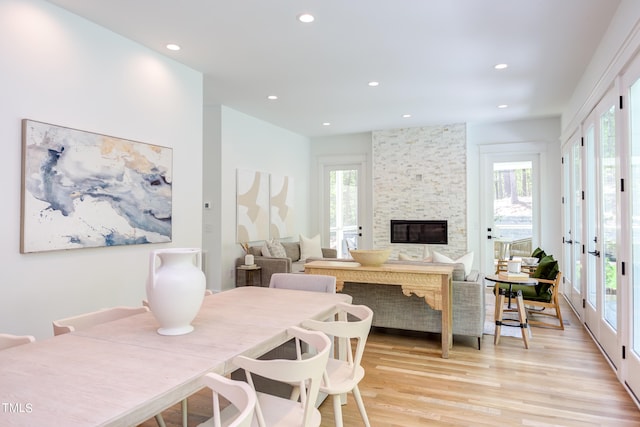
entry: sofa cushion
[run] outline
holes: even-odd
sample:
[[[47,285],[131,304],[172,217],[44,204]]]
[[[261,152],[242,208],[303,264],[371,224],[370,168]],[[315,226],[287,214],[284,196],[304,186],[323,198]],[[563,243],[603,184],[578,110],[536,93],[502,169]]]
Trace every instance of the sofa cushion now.
[[[547,255],[541,259],[539,264],[535,271],[532,275],[533,278],[537,278],[549,280],[555,280],[556,277],[559,271],[558,262],[554,259],[552,255]],[[541,283],[535,286],[535,290],[539,296],[543,294],[547,293],[551,286],[551,284],[545,283]]]
[[[287,255],[285,249],[281,243],[278,240],[274,239],[270,240],[272,241],[266,241],[265,244],[268,249],[269,256],[279,258],[283,258],[287,257]]]
[[[473,270],[465,277],[465,281],[470,282],[475,282],[479,280],[480,276],[480,275],[479,271],[475,270]]]
[[[470,252],[455,260],[453,260],[450,258],[435,251],[433,251],[433,262],[450,263],[462,263],[464,266],[465,277],[470,273],[472,269],[474,253]]]
[[[256,256],[264,256],[262,253],[262,246],[249,246],[248,251],[247,253]]]
[[[266,241],[264,242],[261,248],[261,255],[267,257],[271,257],[271,253],[270,252],[267,244]]]
[[[300,259],[304,260],[308,258],[320,258],[323,256],[321,247],[321,243],[320,234],[318,234],[311,238],[306,237],[302,235],[299,236],[300,240],[300,253],[301,251]]]
[[[290,258],[293,262],[300,260],[300,246],[299,242],[281,242],[282,246],[283,246],[286,253],[286,257]]]
[[[538,247],[532,252],[531,257],[535,257],[539,260],[540,260],[547,255],[546,254],[545,251]]]

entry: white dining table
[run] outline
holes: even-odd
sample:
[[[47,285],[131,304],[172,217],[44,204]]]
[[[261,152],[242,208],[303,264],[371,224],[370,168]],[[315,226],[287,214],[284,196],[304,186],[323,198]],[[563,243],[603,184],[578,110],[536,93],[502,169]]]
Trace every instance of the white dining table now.
[[[0,351],[0,426],[65,426],[132,426],[142,422],[203,388],[202,377],[210,371],[225,375],[235,370],[231,360],[238,355],[257,357],[289,340],[286,329],[310,318],[322,320],[333,316],[337,302],[352,302],[349,295],[254,287],[241,287],[205,297],[201,310],[193,322],[194,332],[178,336],[164,336],[157,333],[158,324],[150,312],[106,323],[87,329]]]

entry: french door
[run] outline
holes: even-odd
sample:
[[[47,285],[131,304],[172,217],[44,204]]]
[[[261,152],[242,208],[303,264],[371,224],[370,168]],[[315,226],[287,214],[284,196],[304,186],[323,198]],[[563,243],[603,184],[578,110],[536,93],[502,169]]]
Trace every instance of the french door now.
[[[620,304],[624,330],[622,343],[626,347],[622,378],[637,396],[640,395],[640,59],[636,59],[624,75],[622,81],[628,107],[623,117],[627,120],[624,130],[624,135],[629,144],[624,144],[625,152],[621,157],[625,159],[623,166],[629,179],[624,193],[627,197],[623,206],[624,215],[622,225],[623,230],[628,230],[622,235],[627,237],[625,247],[629,254],[626,258],[631,260],[631,266],[628,267],[622,283]]]
[[[495,272],[497,259],[513,257],[530,256],[532,250],[538,245],[540,216],[538,166],[539,156],[532,147],[519,146],[514,152],[506,153],[503,147],[500,153],[482,153],[482,162],[481,183],[485,196],[481,200],[481,220],[483,232],[481,238],[485,242],[481,251],[481,264],[485,272]]]
[[[583,148],[580,137],[576,134],[563,149],[563,194],[564,214],[563,241],[564,279],[563,292],[578,314],[582,319],[582,305],[583,293],[582,288],[584,275],[583,270],[584,261],[583,222],[582,211],[583,207],[582,162],[582,152]]]
[[[587,278],[585,312],[585,322],[615,367],[620,367],[621,355],[618,336],[619,315],[618,304],[618,285],[620,275],[618,257],[618,248],[619,162],[616,133],[617,95],[612,89],[597,106],[584,124],[586,155],[586,186],[585,190],[587,239],[585,243],[587,250]]]
[[[361,247],[363,234],[362,210],[364,194],[363,188],[364,172],[364,165],[360,163],[324,163],[322,167],[322,178],[323,198],[321,218],[323,242],[328,242],[328,246],[337,250],[338,258],[349,258],[349,249],[356,249]]]

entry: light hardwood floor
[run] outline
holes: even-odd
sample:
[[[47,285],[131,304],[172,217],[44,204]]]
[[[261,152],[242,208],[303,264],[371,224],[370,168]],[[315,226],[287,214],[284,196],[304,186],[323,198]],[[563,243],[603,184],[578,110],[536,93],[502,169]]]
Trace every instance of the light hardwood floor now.
[[[611,368],[568,306],[563,300],[563,316],[568,320],[564,331],[534,328],[529,350],[524,349],[521,339],[502,336],[499,346],[493,346],[493,336],[484,336],[481,351],[476,350],[476,339],[456,337],[449,360],[440,358],[440,341],[437,335],[412,336],[373,331],[368,341],[364,358],[366,375],[360,387],[372,427],[454,426],[640,426],[640,410],[616,378]],[[211,394],[202,391],[189,398],[189,426],[194,426],[211,416]],[[349,394],[347,405],[343,406],[344,423],[346,427],[363,425],[353,399]],[[181,426],[179,404],[162,413],[169,427]],[[320,408],[322,415],[322,427],[334,426],[331,402],[327,400]],[[144,427],[157,426],[152,419],[144,423]]]

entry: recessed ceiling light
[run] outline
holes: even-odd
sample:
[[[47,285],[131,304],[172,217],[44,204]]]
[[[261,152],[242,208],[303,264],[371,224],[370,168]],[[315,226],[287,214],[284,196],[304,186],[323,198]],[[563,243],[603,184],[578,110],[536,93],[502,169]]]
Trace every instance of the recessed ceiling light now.
[[[502,105],[498,105],[497,108],[501,109],[505,109],[509,107],[508,106],[507,104],[500,104]]]
[[[371,81],[367,84],[371,87],[375,87],[379,86],[379,82],[377,81]]]
[[[497,64],[493,67],[497,70],[502,70],[508,68],[508,64],[504,63],[500,63],[498,64]]]
[[[405,118],[410,118],[413,116],[410,114],[403,114],[402,117]]]
[[[300,22],[306,23],[310,23],[314,21],[315,20],[314,16],[308,13],[302,13],[297,17]]]
[[[332,124],[329,122],[323,122],[322,125],[325,126],[329,126]]]
[[[267,99],[272,100],[277,100],[278,98],[278,96],[276,95],[269,95],[268,94]]]
[[[171,43],[172,44],[167,44],[166,47],[168,50],[177,51],[178,51],[182,48],[179,45]]]

